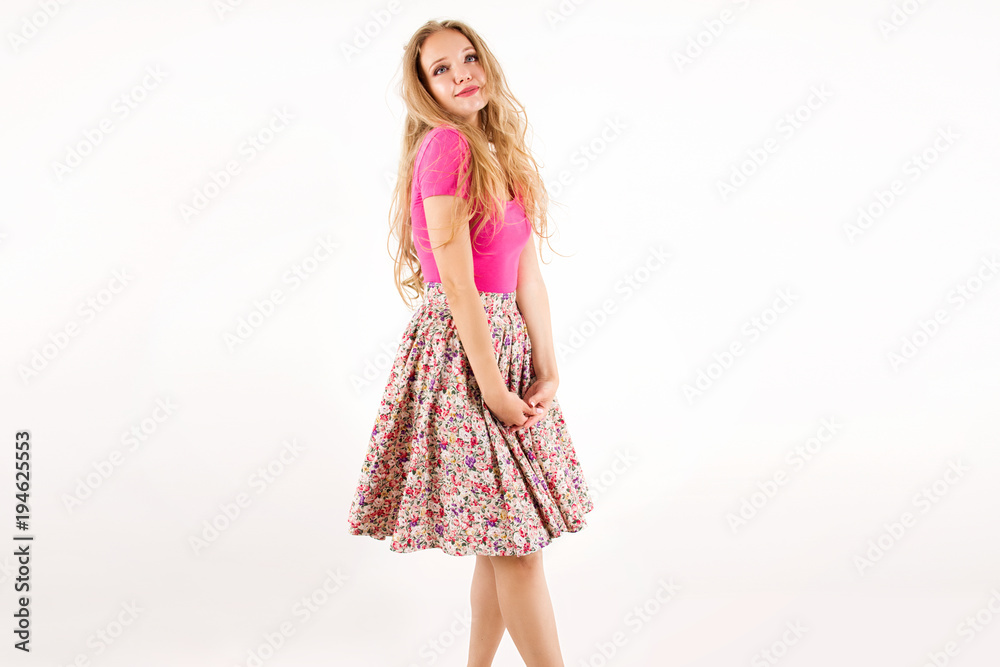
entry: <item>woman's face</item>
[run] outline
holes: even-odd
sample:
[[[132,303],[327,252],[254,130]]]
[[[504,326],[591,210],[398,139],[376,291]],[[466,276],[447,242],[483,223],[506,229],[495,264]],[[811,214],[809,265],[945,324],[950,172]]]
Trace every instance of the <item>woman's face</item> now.
[[[420,63],[429,91],[435,100],[446,110],[474,124],[478,117],[478,111],[488,104],[483,89],[485,82],[485,72],[471,43],[460,31],[444,28],[426,38],[421,49]],[[460,94],[470,88],[474,88],[468,94]]]

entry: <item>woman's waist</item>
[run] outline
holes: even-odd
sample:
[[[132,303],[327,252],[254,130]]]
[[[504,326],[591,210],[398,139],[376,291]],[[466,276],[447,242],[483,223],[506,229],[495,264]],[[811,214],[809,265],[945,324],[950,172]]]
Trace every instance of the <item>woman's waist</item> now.
[[[513,313],[517,311],[516,291],[500,292],[477,290],[484,308],[489,315]],[[441,282],[426,282],[423,301],[430,306],[436,308],[448,308],[447,297]]]

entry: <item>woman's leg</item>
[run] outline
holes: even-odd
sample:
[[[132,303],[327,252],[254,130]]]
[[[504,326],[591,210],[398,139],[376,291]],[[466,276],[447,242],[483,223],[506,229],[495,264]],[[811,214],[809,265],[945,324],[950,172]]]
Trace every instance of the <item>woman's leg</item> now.
[[[490,556],[494,568],[499,605],[509,633],[527,667],[564,667],[557,634],[554,612],[544,576],[541,549],[524,556]]]
[[[493,659],[504,634],[505,625],[498,601],[494,569],[489,557],[476,554],[476,561],[471,590],[471,609],[472,613],[468,667],[491,667]]]

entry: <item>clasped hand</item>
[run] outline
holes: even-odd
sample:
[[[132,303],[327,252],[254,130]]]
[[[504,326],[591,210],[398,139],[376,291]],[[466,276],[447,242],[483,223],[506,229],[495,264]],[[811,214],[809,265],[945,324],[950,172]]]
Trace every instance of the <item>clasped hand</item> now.
[[[530,428],[547,414],[548,410],[551,406],[558,384],[556,380],[545,378],[536,378],[526,391],[523,398],[511,390],[492,399],[486,399],[487,406],[508,433],[512,433]]]

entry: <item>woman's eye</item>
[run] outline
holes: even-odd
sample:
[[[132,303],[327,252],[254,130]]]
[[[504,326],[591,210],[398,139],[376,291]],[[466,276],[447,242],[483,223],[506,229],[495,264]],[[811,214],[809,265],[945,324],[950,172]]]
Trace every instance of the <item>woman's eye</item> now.
[[[435,70],[434,75],[436,76],[439,72],[440,74],[441,70],[445,68],[445,66],[442,66]],[[478,56],[475,54],[469,54],[465,57],[467,58],[471,57],[478,61]]]

